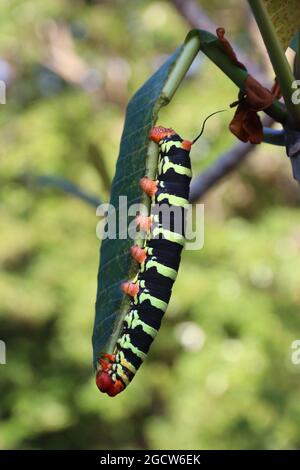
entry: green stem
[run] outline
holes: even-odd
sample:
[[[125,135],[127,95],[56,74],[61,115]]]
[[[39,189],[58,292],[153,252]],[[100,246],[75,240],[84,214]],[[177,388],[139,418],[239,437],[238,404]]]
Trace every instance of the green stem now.
[[[291,116],[294,120],[297,126],[300,127],[300,105],[297,105],[292,102],[292,97],[293,91],[292,84],[295,79],[277,35],[273,24],[266,8],[262,0],[248,0],[253,13],[259,28],[273,66],[274,71],[280,85],[281,91],[285,101],[286,106]]]
[[[172,71],[165,86],[164,87],[162,93],[165,103],[168,103],[172,98],[197,54],[200,50],[212,61],[236,84],[239,89],[245,91],[245,81],[248,75],[247,71],[241,68],[231,60],[225,52],[217,37],[210,33],[200,30],[192,30],[187,37],[183,49],[178,61]],[[285,107],[275,99],[273,103],[265,112],[279,122],[285,123],[288,117]]]
[[[179,58],[172,71],[161,93],[166,97],[167,101],[171,100],[180,84],[184,78],[191,65],[194,60],[200,49],[200,43],[199,38],[196,36],[185,42],[182,53],[180,54]]]
[[[59,189],[76,197],[82,200],[92,206],[96,208],[103,202],[95,195],[92,195],[81,189],[74,183],[61,177],[56,176],[52,175],[39,175],[37,176],[28,174],[23,177],[24,182],[30,187],[34,188],[36,186],[43,188],[49,187]]]
[[[226,53],[220,48],[215,48],[210,44],[205,44],[202,49],[205,54],[237,85],[241,91],[245,91],[245,82],[248,75],[248,72],[234,64],[228,57]],[[288,117],[286,109],[278,100],[274,100],[271,106],[264,111],[275,120],[282,123],[286,122]]]

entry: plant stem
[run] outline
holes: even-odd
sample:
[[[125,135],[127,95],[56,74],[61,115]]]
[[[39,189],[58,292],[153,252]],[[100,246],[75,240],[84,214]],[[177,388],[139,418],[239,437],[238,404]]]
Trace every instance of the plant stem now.
[[[196,36],[185,42],[183,46],[183,50],[168,79],[162,91],[162,93],[166,98],[168,102],[172,99],[178,87],[184,78],[193,61],[198,53],[200,48],[200,43],[199,38]]]
[[[202,30],[195,29],[190,32],[187,37],[181,54],[169,77],[167,82],[162,91],[166,105],[171,100],[197,54],[200,50],[212,61],[237,85],[239,89],[244,90],[245,82],[248,75],[247,71],[241,68],[230,59],[220,45],[218,38],[212,34]],[[275,99],[272,105],[264,111],[279,122],[285,123],[288,117],[285,107]]]
[[[298,128],[300,128],[300,105],[297,105],[292,102],[292,92],[293,94],[292,84],[295,79],[277,35],[274,27],[267,10],[262,0],[248,0],[265,44],[277,78],[280,85],[281,91],[285,101],[286,106],[291,116],[295,122]]]
[[[225,52],[220,48],[216,48],[212,47],[212,44],[206,44],[202,46],[202,50],[223,72],[238,86],[240,90],[245,91],[245,81],[249,73],[236,65],[233,66],[233,62],[229,59]],[[279,122],[283,123],[287,120],[288,116],[285,108],[278,100],[274,100],[271,106],[263,111],[275,120]]]
[[[170,2],[177,10],[180,15],[192,28],[204,30],[214,34],[217,28],[217,26],[207,15],[202,6],[195,0],[170,0]],[[259,82],[266,85],[269,81],[265,74],[265,70],[247,54],[235,43],[231,41],[234,50],[239,59],[253,75]]]
[[[58,189],[65,192],[70,194],[92,206],[96,208],[103,202],[95,195],[90,194],[80,188],[74,183],[61,177],[53,175],[35,175],[25,174],[20,180],[29,186],[34,187],[38,186],[44,188],[48,187]]]

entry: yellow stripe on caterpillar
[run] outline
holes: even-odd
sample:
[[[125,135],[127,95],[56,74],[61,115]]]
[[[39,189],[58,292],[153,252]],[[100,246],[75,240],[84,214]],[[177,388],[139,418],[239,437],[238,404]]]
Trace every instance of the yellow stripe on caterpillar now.
[[[160,193],[156,198],[158,202],[163,201],[161,200],[167,199],[170,205],[173,206],[187,207],[189,203],[187,199],[177,196],[166,193]]]
[[[174,141],[170,140],[172,141],[163,142],[161,145],[161,149],[163,153],[167,153],[172,147],[181,148],[182,148],[182,142],[180,141]]]
[[[138,295],[138,300],[140,304],[148,300],[150,301],[150,304],[160,310],[165,311],[167,308],[167,303],[166,303],[160,299],[157,298],[151,295],[150,293],[143,292]]]
[[[169,169],[173,169],[177,174],[184,175],[191,178],[192,174],[191,169],[181,165],[172,163],[168,157],[163,157],[160,161],[158,165],[158,174],[162,174],[166,173]]]
[[[121,336],[121,337],[117,342],[120,346],[120,347],[125,349],[129,349],[137,356],[143,361],[145,360],[146,356],[146,354],[133,345],[128,334],[125,334]]]
[[[153,259],[149,259],[149,260],[145,262],[145,270],[151,269],[153,266],[157,271],[157,272],[165,277],[175,280],[177,276],[177,271],[156,261],[156,260],[155,256]]]
[[[184,246],[185,242],[185,237],[181,234],[174,232],[168,230],[161,227],[154,227],[153,230],[153,238],[159,237],[159,235],[162,235],[164,239],[165,239],[171,242],[177,243],[183,246]]]

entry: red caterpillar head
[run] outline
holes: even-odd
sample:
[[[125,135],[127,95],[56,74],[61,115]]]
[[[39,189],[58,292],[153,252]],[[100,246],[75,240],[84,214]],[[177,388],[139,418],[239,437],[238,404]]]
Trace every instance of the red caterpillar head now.
[[[108,371],[111,369],[112,363],[115,359],[115,356],[113,355],[104,354],[103,357],[109,359],[109,361],[105,359],[101,359],[99,360],[101,368],[97,374],[96,379],[96,384],[100,391],[107,394],[112,397],[116,395],[121,392],[124,388],[123,383],[119,380],[114,381]]]
[[[167,128],[160,126],[158,126],[151,129],[149,137],[150,139],[151,140],[158,144],[162,139],[170,137],[177,134],[176,133],[172,128]],[[188,140],[183,140],[182,143],[182,148],[185,150],[190,151],[193,142]]]
[[[167,128],[160,126],[156,126],[151,129],[149,136],[150,140],[151,140],[158,144],[163,138],[173,136],[171,135],[176,135],[176,132],[171,128]]]

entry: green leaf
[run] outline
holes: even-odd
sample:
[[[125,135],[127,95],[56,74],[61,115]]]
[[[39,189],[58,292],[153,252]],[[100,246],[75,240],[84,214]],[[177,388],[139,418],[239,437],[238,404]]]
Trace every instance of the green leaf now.
[[[228,57],[217,37],[205,31],[193,30],[188,35],[184,43],[137,92],[130,101],[127,108],[124,128],[121,140],[119,156],[117,161],[115,177],[113,181],[110,204],[116,208],[117,221],[119,217],[119,196],[126,196],[129,205],[146,201],[139,187],[139,180],[146,174],[150,177],[155,178],[157,158],[157,146],[149,141],[148,135],[150,130],[156,122],[160,108],[169,103],[200,48],[239,88],[243,88],[247,73]],[[131,239],[107,239],[103,240],[100,252],[100,265],[98,275],[98,287],[96,303],[96,313],[93,336],[94,362],[95,367],[97,359],[103,352],[112,353],[129,304],[127,297],[123,295],[120,289],[121,282],[133,278],[138,268],[131,258],[130,253],[130,248],[135,242]],[[276,100],[269,109],[280,120],[285,118],[285,110]],[[127,215],[127,207],[122,207],[121,212],[122,217]],[[128,217],[128,224],[132,223],[133,217]]]
[[[110,203],[117,209],[119,202],[119,196],[127,196],[128,205],[141,202],[142,195],[138,184],[140,179],[146,172],[146,161],[149,132],[156,120],[158,111],[164,103],[162,92],[170,73],[183,50],[182,46],[171,56],[149,80],[141,87],[128,104],[125,122],[112,190]],[[120,289],[120,282],[127,279],[134,269],[133,263],[130,254],[130,247],[134,242],[130,239],[107,239],[102,242],[100,254],[100,266],[98,276],[98,288],[96,306],[96,316],[94,328],[93,341],[95,360],[101,352],[107,352],[108,342],[114,330],[118,325],[126,301]],[[116,211],[118,217],[120,211]],[[128,221],[132,221],[132,216]]]
[[[281,44],[285,51],[290,44],[293,37],[300,27],[300,15],[299,0],[263,0],[267,9]]]

